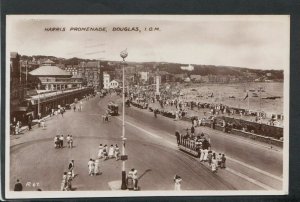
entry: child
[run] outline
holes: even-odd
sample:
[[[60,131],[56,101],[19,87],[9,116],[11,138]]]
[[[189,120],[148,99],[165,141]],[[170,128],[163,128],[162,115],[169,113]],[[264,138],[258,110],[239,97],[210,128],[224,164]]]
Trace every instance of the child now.
[[[61,184],[61,191],[65,191],[66,190],[67,182],[67,172],[64,172],[63,177]]]

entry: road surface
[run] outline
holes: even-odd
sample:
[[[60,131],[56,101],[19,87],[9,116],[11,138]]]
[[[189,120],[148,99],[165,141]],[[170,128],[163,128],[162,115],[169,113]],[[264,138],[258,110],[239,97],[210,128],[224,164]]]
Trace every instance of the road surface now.
[[[202,127],[195,129],[210,134],[213,149],[218,152],[224,152],[228,157],[226,170],[219,169],[217,174],[212,173],[207,165],[188,155],[178,150],[174,134],[174,130],[181,130],[191,125],[183,121],[174,121],[165,117],[154,118],[153,114],[145,110],[130,107],[126,109],[126,152],[129,158],[126,162],[126,170],[133,168],[138,170],[140,190],[174,190],[173,178],[176,173],[183,178],[181,189],[186,190],[268,190],[272,189],[280,190],[282,186],[282,151],[268,148],[268,146],[238,137],[225,134],[221,132]],[[96,176],[89,176],[87,163],[90,158],[96,159],[99,144],[113,145],[117,144],[121,147],[122,124],[121,120],[122,116],[112,117],[109,122],[103,122],[102,117],[109,101],[117,101],[121,97],[114,95],[103,98],[98,97],[85,101],[81,112],[70,110],[62,116],[52,117],[46,122],[46,129],[36,128],[19,136],[11,136],[10,168],[10,186],[12,191],[16,179],[20,179],[25,190],[31,191],[39,188],[45,191],[59,191],[63,172],[67,170],[69,160],[75,160],[75,173],[79,175],[73,181],[74,190],[111,190],[111,182],[120,181],[121,175],[122,162],[111,159],[105,161],[101,160],[101,166],[102,175]],[[74,138],[74,148],[54,149],[53,136],[61,134],[71,134]],[[32,185],[38,182],[38,187]]]

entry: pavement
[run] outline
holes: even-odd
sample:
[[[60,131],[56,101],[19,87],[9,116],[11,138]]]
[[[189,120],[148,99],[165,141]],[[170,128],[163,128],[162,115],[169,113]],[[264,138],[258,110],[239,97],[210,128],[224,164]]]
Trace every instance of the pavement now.
[[[126,153],[128,157],[126,164],[126,170],[133,168],[138,170],[140,190],[174,190],[173,178],[176,173],[183,178],[182,190],[268,190],[272,189],[280,190],[282,186],[282,151],[238,137],[227,135],[221,132],[202,127],[195,130],[202,130],[209,134],[215,151],[225,153],[227,157],[227,166],[226,170],[220,169],[216,174],[212,173],[206,163],[201,163],[193,157],[178,150],[174,134],[174,130],[180,130],[187,127],[189,123],[182,121],[176,121],[160,116],[156,118],[148,111],[131,107],[126,109]],[[24,186],[24,190],[30,191],[38,189],[31,184],[36,183],[40,189],[50,191],[59,191],[63,172],[67,170],[69,160],[75,160],[75,174],[79,174],[73,181],[74,190],[118,190],[118,184],[120,183],[122,162],[114,159],[101,160],[100,167],[102,174],[98,176],[89,176],[87,163],[90,158],[96,158],[99,144],[117,144],[121,146],[122,125],[121,116],[111,117],[109,122],[103,122],[102,117],[109,101],[118,101],[121,97],[114,95],[109,95],[104,98],[95,97],[84,102],[82,112],[70,110],[65,113],[63,118],[61,114],[46,121],[46,129],[37,128],[11,139],[10,166],[10,187],[13,188],[16,179],[20,179]],[[75,148],[54,149],[53,137],[58,134],[73,135]],[[120,106],[119,112],[123,112]]]

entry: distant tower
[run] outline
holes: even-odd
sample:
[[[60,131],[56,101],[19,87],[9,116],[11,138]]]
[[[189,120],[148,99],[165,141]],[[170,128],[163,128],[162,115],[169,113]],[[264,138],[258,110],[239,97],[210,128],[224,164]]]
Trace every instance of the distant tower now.
[[[158,75],[156,75],[156,95],[160,96],[158,95],[160,95],[159,89],[160,85],[160,76]]]

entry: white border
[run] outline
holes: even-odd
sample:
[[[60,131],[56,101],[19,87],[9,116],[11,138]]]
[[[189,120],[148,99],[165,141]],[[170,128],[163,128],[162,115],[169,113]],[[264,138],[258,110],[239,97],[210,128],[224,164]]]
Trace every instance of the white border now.
[[[129,191],[76,191],[72,192],[52,191],[33,192],[29,191],[23,192],[15,192],[9,190],[10,170],[10,136],[9,131],[10,109],[9,105],[10,101],[10,53],[8,45],[6,47],[6,86],[5,90],[6,98],[6,105],[5,109],[6,117],[6,124],[5,122],[6,130],[6,144],[5,151],[6,155],[5,164],[5,175],[6,179],[5,184],[5,197],[9,199],[20,198],[74,198],[107,197],[118,197],[141,196],[224,196],[247,195],[287,195],[289,187],[288,185],[289,181],[289,104],[290,82],[290,66],[284,70],[284,136],[283,159],[283,187],[281,191],[218,191],[182,191],[178,192],[172,191],[141,191],[137,192]],[[277,22],[282,20],[286,23],[286,17],[288,17],[290,25],[290,15],[226,15],[226,18],[222,18],[221,15],[210,16],[212,15],[6,15],[6,37],[8,28],[9,22],[19,19],[27,20],[35,18],[42,19],[74,19],[78,18],[83,19],[97,18],[114,20],[121,19],[144,19],[161,20],[162,18],[165,20],[192,21],[196,21],[201,16],[201,19],[210,20],[215,17],[218,21],[223,21],[240,19],[252,21],[253,20],[264,20],[266,16],[270,17]],[[286,57],[290,58],[290,50],[289,50]],[[271,21],[269,17],[267,21]]]

